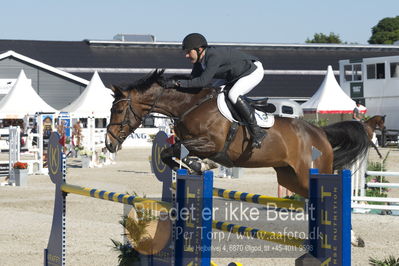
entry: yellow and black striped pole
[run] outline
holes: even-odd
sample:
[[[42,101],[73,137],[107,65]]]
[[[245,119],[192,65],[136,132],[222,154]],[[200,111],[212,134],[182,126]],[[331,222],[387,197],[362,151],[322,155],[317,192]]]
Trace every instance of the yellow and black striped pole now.
[[[163,212],[167,212],[171,209],[172,205],[167,202],[151,200],[151,199],[142,198],[132,195],[107,191],[85,187],[78,186],[65,183],[61,185],[61,189],[63,192],[75,194],[104,200],[122,203],[130,205],[134,205],[137,208],[142,208],[157,211]]]
[[[262,195],[236,191],[217,188],[213,188],[213,196],[229,199],[241,201],[254,203],[269,206],[267,207],[284,208],[291,210],[300,211],[305,211],[305,202],[301,201],[273,197]]]
[[[266,231],[253,228],[234,224],[220,221],[212,220],[212,228],[227,232],[235,233],[258,239],[277,243],[291,246],[302,247],[305,243],[306,239],[304,239],[292,236],[288,236],[283,234],[271,232]]]

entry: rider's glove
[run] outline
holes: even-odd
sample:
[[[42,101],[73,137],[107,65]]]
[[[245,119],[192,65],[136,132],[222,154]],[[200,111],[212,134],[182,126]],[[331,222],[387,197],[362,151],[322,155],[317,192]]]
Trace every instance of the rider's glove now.
[[[168,79],[170,80],[165,81],[164,86],[166,88],[172,88],[179,87],[179,85],[178,81],[173,79]]]

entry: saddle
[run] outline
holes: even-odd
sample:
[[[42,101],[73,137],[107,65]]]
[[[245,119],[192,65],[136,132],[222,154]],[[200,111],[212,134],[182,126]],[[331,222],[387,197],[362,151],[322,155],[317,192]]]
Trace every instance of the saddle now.
[[[262,98],[258,99],[251,99],[247,97],[244,97],[247,102],[256,110],[258,110],[267,113],[274,113],[276,110],[276,106],[273,104],[271,104],[267,103],[268,99],[267,97]]]
[[[258,125],[263,128],[269,128],[273,126],[274,122],[274,115],[272,115],[276,110],[275,105],[267,103],[268,99],[267,97],[254,100],[244,96],[245,100],[255,109],[255,115]],[[218,108],[222,115],[232,122],[237,122],[242,123],[240,116],[235,109],[233,105],[227,96],[228,90],[223,90],[218,94],[217,102]]]
[[[227,95],[228,91],[222,89],[219,93],[217,97],[217,105],[220,112],[227,119],[232,122],[225,141],[224,146],[221,151],[211,156],[210,155],[210,159],[218,162],[228,167],[233,167],[234,163],[232,162],[227,154],[227,151],[230,145],[235,138],[237,132],[240,124],[244,124],[241,120],[240,115],[236,112],[234,107],[232,103],[228,99]],[[268,98],[263,98],[255,100],[250,99],[245,96],[245,100],[254,108],[255,112],[255,117],[257,121],[258,126],[265,128],[269,128],[273,126],[274,122],[274,114],[269,114],[276,111],[275,105],[267,103]]]

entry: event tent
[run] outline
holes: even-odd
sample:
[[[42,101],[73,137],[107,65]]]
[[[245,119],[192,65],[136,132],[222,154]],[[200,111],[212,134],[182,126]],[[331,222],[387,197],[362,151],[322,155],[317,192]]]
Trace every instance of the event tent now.
[[[105,87],[99,76],[96,71],[93,75],[91,80],[81,95],[77,99],[67,106],[60,111],[72,113],[71,114],[76,117],[84,117],[93,116],[99,118],[104,118],[110,116],[110,110],[112,106],[113,98],[111,90]]]
[[[5,119],[21,119],[28,115],[33,115],[38,112],[44,112],[53,113],[58,111],[52,107],[45,102],[37,93],[32,86],[30,80],[26,77],[25,73],[22,69],[15,83],[7,95],[2,98],[0,102],[0,118]]]
[[[355,108],[356,104],[342,89],[336,80],[331,66],[329,64],[327,71],[327,73],[321,85],[314,95],[307,101],[301,105],[302,106],[304,113],[352,113],[353,109]]]
[[[322,116],[330,120],[340,120],[350,119],[352,113],[356,105],[355,101],[350,98],[342,89],[335,78],[333,70],[330,64],[327,69],[327,73],[322,83],[319,88],[313,96],[307,101],[301,105],[304,113],[305,117],[314,114],[318,120],[320,118],[320,114],[329,115],[327,116]],[[364,107],[360,109],[364,114],[367,110]],[[334,119],[334,115],[338,115]]]

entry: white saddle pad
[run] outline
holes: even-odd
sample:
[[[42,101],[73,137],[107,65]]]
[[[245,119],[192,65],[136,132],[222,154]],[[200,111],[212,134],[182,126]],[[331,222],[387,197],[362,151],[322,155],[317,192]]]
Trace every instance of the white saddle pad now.
[[[274,122],[274,115],[269,114],[262,112],[258,110],[255,110],[255,115],[257,123],[260,127],[265,128],[269,128],[273,126]],[[219,93],[217,100],[217,102],[218,108],[222,115],[232,122],[234,121],[237,122],[233,117],[225,101],[225,97],[224,93]]]

